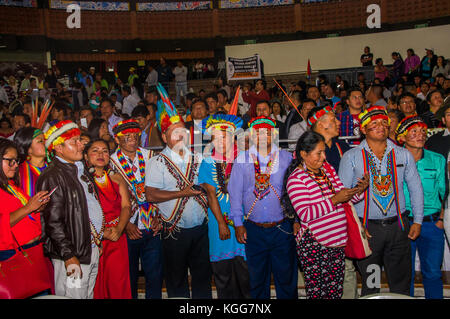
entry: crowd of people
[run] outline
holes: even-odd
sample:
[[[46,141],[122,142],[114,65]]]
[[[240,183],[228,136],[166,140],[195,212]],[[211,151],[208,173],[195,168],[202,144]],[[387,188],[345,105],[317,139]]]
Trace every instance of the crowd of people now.
[[[139,267],[145,276],[145,298],[160,299],[164,282],[169,298],[212,298],[212,279],[220,299],[270,298],[272,274],[277,299],[298,299],[298,270],[304,274],[307,299],[358,298],[356,271],[362,278],[362,296],[379,292],[379,288],[367,284],[373,264],[384,268],[391,292],[414,296],[415,252],[419,254],[426,298],[443,298],[441,267],[444,251],[444,224],[449,185],[450,113],[450,77],[440,72],[446,70],[445,58],[439,58],[438,73],[421,63],[410,72],[386,73],[378,60],[374,79],[370,82],[359,73],[357,85],[351,88],[339,75],[333,80],[320,75],[316,86],[300,81],[285,85],[279,81],[269,89],[264,79],[232,86],[220,79],[214,88],[187,93],[185,82],[186,68],[180,61],[174,69],[165,68],[175,75],[176,103],[170,99],[168,81],[150,66],[147,81],[141,82],[132,67],[127,82],[108,83],[99,72],[78,69],[71,91],[53,78],[51,68],[41,85],[29,74],[13,88],[4,78],[0,79],[1,126],[0,151],[1,160],[0,193],[4,207],[0,211],[0,262],[4,274],[15,276],[10,272],[21,252],[28,252],[47,271],[29,277],[26,297],[47,294],[76,298],[138,298]],[[372,253],[361,259],[348,258],[345,249],[351,235],[347,227],[352,210],[357,213]],[[4,284],[2,289],[14,297],[18,287]],[[371,61],[369,48],[362,62]]]

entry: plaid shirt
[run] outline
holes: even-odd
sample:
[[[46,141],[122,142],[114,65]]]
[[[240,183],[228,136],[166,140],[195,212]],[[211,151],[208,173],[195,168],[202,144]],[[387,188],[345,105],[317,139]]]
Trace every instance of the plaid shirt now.
[[[345,111],[339,114],[337,114],[337,117],[341,123],[340,130],[340,136],[356,136],[354,126],[354,118],[348,109]],[[361,141],[361,138],[353,140],[347,140],[348,145],[359,145]]]

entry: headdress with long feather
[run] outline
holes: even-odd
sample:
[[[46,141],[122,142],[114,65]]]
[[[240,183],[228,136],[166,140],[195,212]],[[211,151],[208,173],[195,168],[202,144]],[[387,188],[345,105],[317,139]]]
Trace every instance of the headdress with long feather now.
[[[157,90],[161,98],[158,100],[156,117],[157,119],[157,124],[159,129],[163,133],[173,124],[180,122],[184,122],[182,118],[178,113],[174,105],[170,99],[167,92],[159,82],[157,85]]]

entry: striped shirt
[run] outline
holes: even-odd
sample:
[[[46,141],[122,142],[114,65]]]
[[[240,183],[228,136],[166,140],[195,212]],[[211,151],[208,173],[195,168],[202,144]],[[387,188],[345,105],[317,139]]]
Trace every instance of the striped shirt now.
[[[301,228],[297,236],[297,242],[299,242],[301,237],[306,230],[309,228],[313,236],[322,246],[333,247],[345,246],[347,239],[347,226],[345,210],[341,204],[333,205],[331,199],[334,195],[328,187],[326,183],[320,185],[306,172],[300,168],[296,168],[288,178],[287,187],[287,191],[292,204],[300,220]],[[344,186],[337,175],[335,170],[329,163],[325,162],[322,167],[334,187],[336,193],[340,191]],[[355,195],[351,202],[356,202],[361,200],[363,196]]]

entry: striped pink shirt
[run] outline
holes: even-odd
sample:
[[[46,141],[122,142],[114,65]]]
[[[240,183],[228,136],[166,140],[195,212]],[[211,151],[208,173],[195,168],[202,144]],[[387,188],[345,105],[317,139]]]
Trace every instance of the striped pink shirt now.
[[[301,228],[297,236],[297,242],[299,242],[304,232],[309,228],[314,238],[322,245],[329,247],[334,247],[345,246],[347,239],[347,225],[345,211],[341,204],[334,206],[330,198],[334,195],[327,185],[322,186],[323,194],[317,182],[309,176],[309,174],[302,169],[298,168],[288,177],[287,187],[287,191],[292,204],[300,220]],[[336,193],[344,187],[332,166],[328,163],[324,161],[323,169],[333,185]],[[351,202],[356,202],[362,199],[364,195],[355,195]]]

